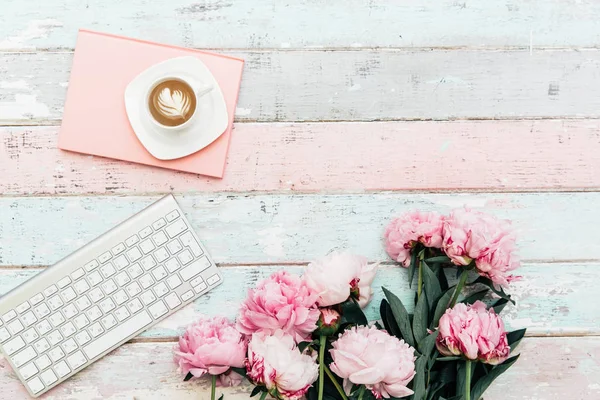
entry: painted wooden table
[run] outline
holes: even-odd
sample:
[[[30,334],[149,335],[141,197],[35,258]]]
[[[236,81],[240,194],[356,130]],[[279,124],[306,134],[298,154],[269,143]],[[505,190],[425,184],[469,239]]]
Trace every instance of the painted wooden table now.
[[[0,18],[0,293],[6,292],[169,191],[176,194],[191,221],[222,268],[227,283],[47,394],[45,399],[207,399],[206,383],[183,383],[172,362],[171,348],[182,328],[200,314],[224,314],[233,318],[246,289],[279,267],[298,272],[310,260],[335,248],[348,248],[378,261],[388,261],[381,244],[382,228],[391,216],[415,208],[444,211],[464,204],[513,220],[520,231],[523,279],[510,288],[519,303],[505,311],[509,328],[529,327],[519,363],[490,388],[485,400],[550,399],[600,399],[600,303],[595,299],[600,275],[600,243],[597,236],[600,196],[600,4],[592,0],[528,1],[301,0],[294,2],[275,0],[131,0],[48,0],[27,4],[20,0],[2,0]],[[219,180],[58,151],[56,145],[77,30],[81,27],[241,56],[246,63],[225,179]],[[0,399],[27,399],[27,395],[8,365],[0,359]],[[374,285],[386,284],[409,300],[404,271],[387,262]],[[226,390],[226,398],[247,398],[247,387]],[[369,307],[369,316],[376,319],[376,306]],[[374,305],[382,298],[378,288]]]

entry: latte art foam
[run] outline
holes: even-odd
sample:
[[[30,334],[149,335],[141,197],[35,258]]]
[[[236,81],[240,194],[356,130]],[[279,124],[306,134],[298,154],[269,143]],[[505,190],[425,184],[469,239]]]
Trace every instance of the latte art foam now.
[[[153,89],[149,97],[149,108],[150,112],[156,121],[165,126],[177,126],[182,124],[189,120],[194,113],[196,106],[196,97],[191,87],[186,83],[179,80],[172,79],[160,83]]]

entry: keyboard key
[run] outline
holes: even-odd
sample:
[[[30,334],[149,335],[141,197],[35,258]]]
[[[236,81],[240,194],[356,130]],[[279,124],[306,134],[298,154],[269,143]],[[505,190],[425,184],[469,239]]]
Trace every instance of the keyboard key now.
[[[67,358],[67,362],[71,367],[74,370],[86,364],[87,360],[81,351],[77,351],[77,352]]]
[[[86,313],[86,314],[90,321],[95,321],[102,316],[102,312],[98,306],[93,306],[93,307],[89,309]]]
[[[142,241],[139,245],[140,248],[144,254],[148,254],[149,253],[155,249],[155,247],[151,240],[149,239]]]
[[[120,305],[126,302],[129,298],[125,291],[126,290],[121,289],[113,295],[113,297],[117,305]]]
[[[32,311],[29,311],[22,315],[21,319],[22,321],[25,325],[25,327],[31,326],[33,324],[37,322],[37,319]]]
[[[76,305],[80,311],[84,311],[91,306],[91,302],[87,296],[85,295],[81,296],[83,297],[78,298],[75,302]]]
[[[39,357],[34,361],[37,366],[39,370],[43,370],[46,368],[51,365],[51,361],[47,354],[45,354]]]
[[[25,343],[21,337],[17,336],[3,345],[4,351],[8,356],[25,347]]]
[[[17,311],[20,315],[21,314],[30,308],[30,306],[28,302],[26,300],[25,302],[20,304],[20,305],[16,307],[16,313]]]
[[[119,243],[111,249],[112,254],[116,256],[117,255],[123,252],[126,248],[125,244],[123,243]]]
[[[155,294],[159,297],[161,297],[169,292],[168,288],[167,287],[164,282],[160,282],[160,283],[155,286],[154,286],[153,290]]]
[[[203,280],[201,276],[198,276],[196,277],[190,281],[190,285],[193,287],[197,286],[202,283],[203,283]]]
[[[144,258],[140,261],[140,265],[147,271],[156,266],[157,264],[153,257],[150,255]]]
[[[120,255],[122,256],[119,256],[113,260],[113,264],[116,268],[117,270],[121,270],[129,265],[129,261],[127,259],[124,255]]]
[[[56,330],[47,335],[47,338],[51,344],[53,346],[62,341],[63,337],[62,336],[58,330]]]
[[[210,264],[207,266],[201,259],[196,261],[188,266],[181,269],[179,273],[184,281],[188,281],[189,280],[193,277],[197,275],[204,270],[210,266]]]
[[[48,354],[52,361],[52,362],[56,362],[64,357],[65,355],[64,351],[59,347],[56,347],[51,350],[50,350]]]
[[[78,347],[74,339],[69,339],[64,342],[61,345],[66,354],[69,354],[76,350]]]
[[[7,340],[11,337],[11,335],[6,328],[2,327],[4,328],[0,328],[0,343],[2,343]]]
[[[60,312],[61,311],[57,311],[57,312],[49,316],[48,319],[50,322],[55,328],[59,326],[63,323],[65,322],[65,318],[63,316]]]
[[[168,234],[170,238],[173,238],[178,235],[187,230],[187,226],[183,220],[179,219],[174,222],[165,228],[166,233]]]
[[[127,256],[131,262],[134,262],[138,260],[142,257],[142,253],[140,251],[137,247],[135,247],[130,250],[126,252]]]
[[[133,279],[134,279],[143,274],[143,271],[139,264],[136,263],[128,268],[127,271],[131,277]]]
[[[152,291],[148,290],[149,291],[146,291],[140,295],[140,298],[144,305],[148,305],[152,303],[156,300],[156,297]]]
[[[65,302],[69,302],[77,297],[77,295],[73,289],[73,288],[70,287],[61,292],[61,295]]]
[[[52,328],[50,324],[47,320],[42,320],[44,321],[39,322],[35,327],[39,335],[44,335],[51,330],[52,330]]]
[[[170,273],[172,273],[177,270],[181,267],[181,265],[176,258],[171,258],[164,264],[167,269]]]
[[[220,277],[218,274],[214,274],[216,275],[213,275],[207,279],[208,284],[212,286],[213,285],[220,281],[221,278]]]
[[[91,339],[90,335],[84,330],[75,335],[75,339],[80,346],[81,346],[89,342]]]
[[[71,274],[71,278],[73,281],[77,281],[79,279],[84,276],[85,272],[82,268],[78,268],[78,269],[72,272]]]
[[[104,332],[104,330],[100,324],[100,323],[97,322],[90,326],[89,330],[92,336],[95,337],[99,336],[100,335]]]
[[[33,362],[28,364],[24,367],[19,370],[19,372],[23,378],[24,379],[26,380],[33,376],[39,372],[37,368]]]
[[[119,322],[121,322],[127,319],[130,315],[129,311],[124,306],[115,310],[114,314],[117,318]]]
[[[149,226],[145,227],[147,228],[142,229],[139,233],[139,234],[142,239],[145,238],[150,235],[153,231],[151,227]]]
[[[142,289],[137,282],[133,282],[127,286],[126,289],[130,297],[134,297],[138,294],[141,293]]]
[[[109,295],[114,292],[118,289],[118,287],[112,278],[102,284],[102,288],[106,294],[107,295]]]
[[[86,292],[90,289],[90,287],[87,281],[82,279],[83,280],[81,280],[77,282],[73,286],[78,295],[81,295]]]
[[[178,258],[182,265],[186,265],[190,263],[194,258],[190,251],[186,249],[178,255]]]
[[[153,321],[145,310],[124,322],[116,329],[108,333],[83,347],[83,351],[90,360],[105,352],[111,348],[116,344],[126,339],[133,334],[148,326]]]
[[[153,236],[152,235],[152,239],[156,245],[157,246],[161,246],[168,241],[168,239],[164,232],[160,231],[158,233]]]
[[[203,291],[208,287],[206,283],[205,282],[201,282],[201,283],[193,288],[196,293],[199,293]]]
[[[14,321],[8,324],[7,327],[9,331],[12,335],[14,335],[22,331],[24,328],[23,324],[18,320],[14,320]]]
[[[168,275],[167,272],[163,266],[160,266],[152,270],[152,274],[156,281],[159,281],[166,277]]]
[[[58,291],[58,288],[54,285],[52,285],[50,286],[44,290],[44,294],[47,298],[48,297],[54,294]]]
[[[15,310],[10,310],[2,316],[2,320],[3,318],[4,322],[8,322],[13,319],[17,316],[17,314]]]
[[[104,277],[104,278],[108,278],[115,274],[116,273],[116,269],[115,268],[111,263],[107,263],[107,264],[101,267],[100,270],[100,271]]]
[[[193,297],[194,295],[193,291],[190,290],[182,294],[181,298],[183,302],[187,301]]]
[[[93,287],[99,284],[102,280],[102,278],[100,274],[96,271],[94,271],[87,276],[87,278],[91,286]]]
[[[153,252],[153,254],[157,261],[161,263],[169,258],[170,256],[166,249],[163,247],[160,248]]]
[[[57,378],[54,372],[50,369],[49,369],[40,374],[40,377],[47,387],[57,381]]]
[[[180,214],[179,213],[177,210],[173,210],[168,214],[166,216],[167,221],[170,222],[171,222],[178,218]]]
[[[184,246],[188,246],[191,250],[195,257],[199,257],[203,254],[203,250],[202,249],[190,231],[188,231],[179,237]]]
[[[55,372],[58,376],[60,378],[62,378],[69,374],[71,371],[65,361],[60,361],[60,362],[56,364],[53,368]]]
[[[41,339],[37,341],[34,345],[35,349],[39,354],[44,353],[50,348],[50,345],[47,339],[45,338],[41,338]]]
[[[177,275],[173,275],[169,277],[166,282],[171,289],[174,289],[178,287],[183,283]]]
[[[123,286],[131,281],[131,280],[128,275],[125,271],[123,271],[118,274],[114,278],[116,282],[119,286]]]
[[[71,279],[69,277],[65,277],[63,278],[57,282],[58,287],[61,289],[65,288],[67,286],[71,283]]]
[[[31,328],[24,332],[23,332],[22,336],[27,343],[31,343],[40,337],[34,328]]]
[[[98,261],[102,264],[106,263],[107,262],[112,258],[112,254],[108,251],[98,256]]]
[[[175,239],[168,243],[167,247],[170,253],[174,255],[181,251],[183,248],[183,247],[179,241],[178,239]]]
[[[66,319],[70,319],[79,313],[78,312],[78,311],[74,304],[70,304],[68,305],[62,309],[62,311]]]
[[[107,313],[114,309],[116,306],[111,298],[106,298],[106,299],[100,302],[99,305],[103,312],[106,313]]]
[[[165,220],[162,218],[158,219],[160,220],[155,221],[152,225],[152,227],[155,229],[153,230],[158,230],[162,228],[167,224]]]
[[[135,244],[139,241],[139,237],[135,234],[127,239],[126,238],[125,244],[129,247],[133,246]]]
[[[100,288],[96,288],[91,291],[90,291],[88,295],[92,302],[95,303],[96,303],[103,298],[104,298],[104,295],[101,289]]]
[[[12,360],[15,366],[18,368],[23,365],[30,361],[37,356],[37,354],[32,346],[29,346],[17,354],[11,357]]]
[[[173,294],[173,292],[168,295],[164,299],[166,303],[169,307],[171,309],[173,309],[182,304],[180,300],[174,292]]]
[[[95,260],[93,260],[88,263],[84,265],[85,270],[88,272],[90,272],[99,266],[99,263]]]
[[[117,322],[113,315],[110,314],[101,319],[101,322],[103,326],[106,330],[108,330],[115,326],[117,323]]]
[[[44,303],[42,303],[34,309],[35,314],[41,319],[48,315],[51,312],[47,305]]]
[[[62,307],[64,304],[63,300],[57,295],[48,300],[48,304],[50,307],[52,311],[54,311]]]
[[[83,314],[81,314],[76,317],[75,317],[73,321],[76,327],[80,330],[89,325],[89,321],[87,317]]]
[[[44,389],[44,385],[38,377],[36,377],[31,380],[27,382],[29,389],[34,395],[40,392]]]
[[[60,328],[60,330],[65,338],[67,338],[74,334],[77,331],[75,327],[71,321],[68,322]]]
[[[131,313],[134,314],[136,313],[143,308],[143,306],[139,299],[136,298],[127,303],[127,306]]]
[[[156,319],[160,317],[168,312],[168,310],[163,301],[160,300],[149,307],[148,306],[148,311],[152,316],[155,320]]]
[[[38,293],[32,297],[29,301],[32,306],[34,306],[44,300],[44,296],[40,293]]]
[[[150,274],[148,274],[150,273],[146,274],[139,279],[139,281],[143,288],[146,289],[154,284],[154,281]]]

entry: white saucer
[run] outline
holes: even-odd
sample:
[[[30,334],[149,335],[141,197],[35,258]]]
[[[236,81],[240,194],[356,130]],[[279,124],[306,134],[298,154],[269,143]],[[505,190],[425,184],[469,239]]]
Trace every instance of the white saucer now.
[[[126,88],[124,96],[126,111],[131,125],[139,140],[152,156],[161,160],[170,160],[184,157],[205,148],[223,134],[228,125],[228,115],[224,98],[220,87],[212,74],[202,61],[195,57],[187,56],[170,59],[154,65],[145,70],[132,80]],[[198,117],[190,121],[189,125],[179,131],[172,131],[160,128],[150,120],[145,102],[148,88],[158,79],[171,74],[189,81],[197,82],[203,85],[213,85],[213,90],[197,99],[197,106],[196,113]]]

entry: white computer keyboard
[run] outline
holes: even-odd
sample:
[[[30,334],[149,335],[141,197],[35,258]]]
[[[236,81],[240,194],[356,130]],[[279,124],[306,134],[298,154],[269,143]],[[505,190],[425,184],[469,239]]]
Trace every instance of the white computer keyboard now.
[[[69,256],[0,298],[0,348],[31,395],[37,397],[206,292],[221,283],[222,279],[218,269],[201,243],[173,197],[168,195]]]

